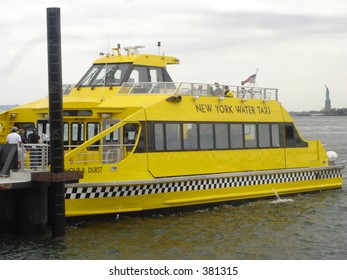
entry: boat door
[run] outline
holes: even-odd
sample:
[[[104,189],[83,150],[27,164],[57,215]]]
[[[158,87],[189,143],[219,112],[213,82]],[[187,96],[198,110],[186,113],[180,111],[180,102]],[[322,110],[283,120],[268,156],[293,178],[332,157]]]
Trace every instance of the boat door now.
[[[121,128],[114,131],[102,138],[102,145],[103,163],[112,163],[119,162],[122,158],[123,160],[123,153],[122,144],[121,142],[123,138],[122,135],[122,130]],[[102,123],[102,129],[105,130],[119,122],[119,120],[117,119],[105,119]]]

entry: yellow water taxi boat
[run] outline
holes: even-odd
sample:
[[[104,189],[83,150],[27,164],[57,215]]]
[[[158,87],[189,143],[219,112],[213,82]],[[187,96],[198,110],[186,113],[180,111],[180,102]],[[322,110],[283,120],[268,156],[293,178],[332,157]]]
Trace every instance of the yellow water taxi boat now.
[[[178,58],[161,55],[138,54],[136,48],[129,48],[122,54],[120,48],[114,49],[114,54],[103,56],[96,60],[79,82],[71,88],[69,93],[63,95],[65,170],[82,171],[84,176],[79,182],[66,184],[65,199],[67,217],[164,209],[214,203],[229,202],[314,191],[341,188],[343,166],[330,164],[325,148],[319,140],[306,140],[301,137],[290,115],[278,101],[278,89],[213,84],[179,83],[172,81],[166,66],[179,63]],[[7,135],[13,126],[25,129],[27,135],[36,127],[42,139],[49,142],[48,97],[40,100],[0,113],[0,143],[5,143]],[[225,96],[224,86],[229,86],[234,97]],[[22,169],[30,168],[24,163]]]

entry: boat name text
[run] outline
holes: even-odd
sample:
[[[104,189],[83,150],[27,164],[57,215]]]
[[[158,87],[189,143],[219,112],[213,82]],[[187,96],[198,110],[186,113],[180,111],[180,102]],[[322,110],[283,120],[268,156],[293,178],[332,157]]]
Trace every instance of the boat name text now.
[[[86,168],[82,167],[83,168],[70,168],[64,171],[80,171],[84,173],[102,173],[102,168],[104,167],[90,167]]]
[[[243,106],[223,105],[202,104],[197,104],[195,105],[197,113],[213,113],[211,112],[223,113],[230,114],[228,113],[234,114],[234,112],[238,113],[239,114],[271,114],[271,112],[270,107],[266,106]]]

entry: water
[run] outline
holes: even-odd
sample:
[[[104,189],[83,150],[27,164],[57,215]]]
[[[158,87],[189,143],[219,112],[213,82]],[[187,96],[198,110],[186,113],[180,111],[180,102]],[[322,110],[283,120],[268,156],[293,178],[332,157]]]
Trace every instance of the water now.
[[[344,170],[344,189],[303,195],[252,202],[236,206],[226,205],[193,212],[178,213],[173,215],[144,217],[132,217],[99,222],[86,222],[67,227],[64,238],[51,238],[49,231],[41,236],[18,237],[0,236],[0,259],[69,259],[82,259],[103,260],[130,259],[134,260],[151,259],[234,259],[242,260],[267,259],[295,260],[306,259],[312,260],[329,259],[347,259],[347,178]],[[327,150],[335,150],[339,156],[337,163],[347,165],[347,117],[295,117],[296,123],[303,137],[307,139],[321,139],[327,146]]]

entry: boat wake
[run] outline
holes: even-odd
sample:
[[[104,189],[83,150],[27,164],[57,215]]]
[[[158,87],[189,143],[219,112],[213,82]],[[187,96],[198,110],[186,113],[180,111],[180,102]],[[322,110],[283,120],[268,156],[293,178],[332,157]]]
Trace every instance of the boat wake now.
[[[294,200],[290,198],[284,199],[280,198],[279,194],[277,192],[273,187],[272,190],[276,196],[277,199],[270,202],[270,203],[274,204],[281,203],[285,203],[294,201]]]
[[[283,199],[279,198],[279,199],[274,200],[270,202],[271,204],[284,203],[290,202],[294,201],[294,200],[290,198],[286,199]]]

